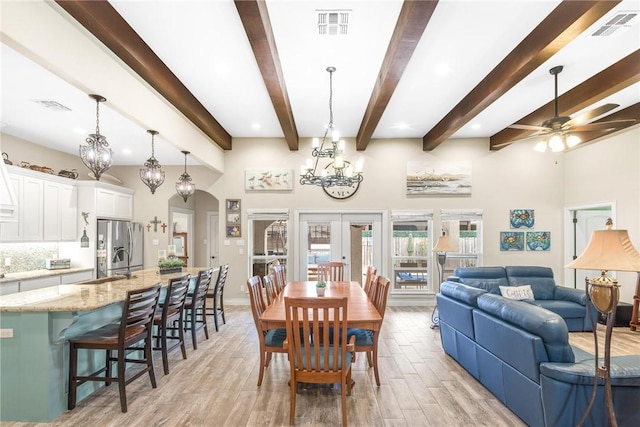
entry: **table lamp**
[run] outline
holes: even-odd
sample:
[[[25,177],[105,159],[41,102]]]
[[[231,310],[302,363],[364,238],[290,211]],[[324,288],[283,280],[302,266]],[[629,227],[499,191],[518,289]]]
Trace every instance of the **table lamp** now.
[[[614,412],[610,376],[610,352],[612,331],[616,309],[619,298],[619,285],[616,279],[608,276],[606,271],[625,271],[640,272],[640,255],[633,246],[626,230],[612,230],[612,219],[607,219],[607,229],[594,231],[586,248],[580,256],[565,267],[573,269],[600,270],[601,276],[593,278],[585,278],[585,291],[587,299],[587,309],[593,329],[595,345],[595,366],[594,385],[590,401],[578,425],[583,425],[586,420],[595,400],[598,382],[598,378],[603,378],[605,389],[605,403],[610,426],[616,427],[617,423]],[[603,365],[599,367],[598,344],[596,323],[592,314],[590,300],[599,312],[607,316],[604,349]]]
[[[448,236],[444,232],[438,239],[433,249],[437,256],[438,268],[440,283],[444,282],[444,267],[446,260],[447,252],[454,252],[458,250],[451,242]],[[431,316],[432,320],[431,329],[432,329],[439,325],[439,318],[437,308],[437,304],[433,311]]]

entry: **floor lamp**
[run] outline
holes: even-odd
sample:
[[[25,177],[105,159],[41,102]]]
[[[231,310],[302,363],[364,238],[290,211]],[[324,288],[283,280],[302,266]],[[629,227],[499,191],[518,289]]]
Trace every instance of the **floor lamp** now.
[[[587,308],[593,329],[595,345],[595,371],[593,388],[590,401],[578,425],[582,426],[586,420],[591,410],[595,400],[599,378],[603,378],[605,390],[605,404],[610,427],[618,427],[613,406],[610,375],[610,352],[612,332],[617,304],[619,299],[619,285],[616,279],[607,276],[607,271],[625,271],[640,272],[640,255],[633,246],[629,238],[627,230],[611,230],[612,223],[610,218],[607,222],[607,229],[594,231],[586,248],[580,256],[565,267],[573,269],[600,270],[602,275],[593,279],[585,278],[585,291],[587,299]],[[596,325],[589,301],[592,301],[597,310],[607,316],[604,349],[604,358],[601,366],[599,365],[598,344]]]
[[[447,252],[453,252],[457,250],[448,237],[444,233],[439,237],[433,250],[437,255],[437,259],[440,284],[444,281],[444,267],[446,260]],[[432,329],[439,326],[439,318],[437,304],[433,310],[431,318],[432,322],[430,328]]]

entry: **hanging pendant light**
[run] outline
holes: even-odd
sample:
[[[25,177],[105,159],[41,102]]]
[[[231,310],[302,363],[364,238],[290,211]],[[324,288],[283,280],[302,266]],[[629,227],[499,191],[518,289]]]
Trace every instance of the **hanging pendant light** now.
[[[324,135],[321,140],[315,137],[312,141],[312,155],[316,160],[307,159],[305,165],[302,165],[300,171],[301,175],[300,180],[300,184],[305,185],[313,185],[320,186],[326,189],[332,187],[357,187],[363,179],[362,170],[362,159],[357,161],[354,168],[350,163],[344,159],[344,155],[345,145],[344,140],[340,140],[338,131],[334,128],[332,103],[333,99],[333,74],[336,70],[334,66],[330,66],[325,69],[329,74],[329,122],[325,130]],[[318,170],[319,158],[326,158],[333,161],[323,169]],[[327,146],[329,142],[332,146]]]
[[[96,130],[95,134],[89,134],[85,141],[88,146],[80,146],[79,151],[81,159],[83,162],[92,173],[96,180],[100,180],[100,176],[111,167],[113,159],[113,153],[109,146],[105,136],[100,134],[99,125],[99,104],[107,100],[99,95],[91,94],[88,96],[96,101]]]
[[[158,132],[154,130],[147,130],[147,132],[151,134],[152,138],[151,140],[152,150],[151,156],[144,164],[145,168],[140,169],[140,177],[143,183],[149,187],[152,194],[155,194],[155,190],[162,185],[165,179],[165,172],[161,170],[161,166],[154,155],[154,136],[158,134]]]
[[[191,152],[187,151],[181,151],[185,156],[185,171],[180,177],[176,185],[176,192],[184,199],[185,203],[189,197],[195,192],[195,184],[193,184],[191,178],[187,172],[187,155]]]

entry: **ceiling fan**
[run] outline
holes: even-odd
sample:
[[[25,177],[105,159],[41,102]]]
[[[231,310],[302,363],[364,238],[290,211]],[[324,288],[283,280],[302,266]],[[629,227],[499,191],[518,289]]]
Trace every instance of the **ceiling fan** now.
[[[596,130],[616,130],[636,120],[632,119],[616,120],[588,124],[594,119],[620,106],[618,104],[608,103],[586,112],[574,118],[567,116],[558,116],[558,74],[563,71],[563,66],[555,66],[548,71],[554,76],[555,84],[554,109],[554,116],[546,120],[540,125],[512,124],[509,128],[535,131],[536,132],[519,140],[535,138],[544,138],[533,148],[537,151],[544,152],[548,148],[555,152],[563,151],[566,148],[571,148],[582,142],[577,133]],[[497,147],[510,144],[510,143],[501,144]]]

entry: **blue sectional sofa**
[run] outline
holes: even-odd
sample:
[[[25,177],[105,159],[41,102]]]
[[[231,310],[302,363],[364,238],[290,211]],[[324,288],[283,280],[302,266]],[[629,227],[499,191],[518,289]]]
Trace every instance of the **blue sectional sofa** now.
[[[529,426],[570,427],[576,426],[587,406],[593,384],[595,368],[592,355],[569,344],[567,324],[560,315],[534,304],[523,301],[508,299],[490,292],[481,286],[473,287],[457,282],[447,281],[442,284],[437,298],[441,338],[444,351],[459,363]],[[611,372],[615,410],[619,427],[640,426],[640,356],[619,356],[612,358]],[[584,426],[598,427],[607,425],[603,401],[604,387],[599,385],[597,399]]]
[[[509,266],[505,267],[478,267],[458,268],[454,270],[454,276],[449,277],[448,280],[483,289],[493,294],[501,295],[501,287],[530,285],[535,299],[527,299],[523,301],[549,310],[561,316],[565,321],[570,332],[579,331],[591,331],[592,327],[586,311],[586,296],[583,290],[559,286],[555,282],[552,268],[537,266]]]

